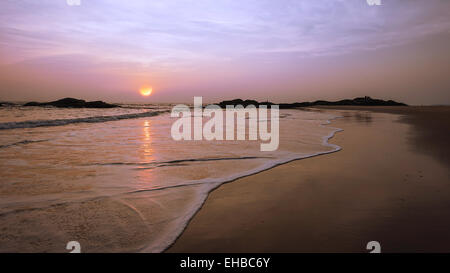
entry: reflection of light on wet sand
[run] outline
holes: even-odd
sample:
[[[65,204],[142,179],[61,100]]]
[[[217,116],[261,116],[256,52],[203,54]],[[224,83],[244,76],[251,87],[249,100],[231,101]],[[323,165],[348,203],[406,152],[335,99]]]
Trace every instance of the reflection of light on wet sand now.
[[[143,153],[145,161],[153,159],[152,156],[153,152],[151,142],[152,142],[151,131],[151,125],[150,121],[145,121],[143,125],[143,127],[144,137],[142,142],[143,144]]]
[[[141,149],[140,158],[141,156],[141,162],[146,163],[154,162],[155,161],[153,148],[152,147],[152,125],[150,121],[146,120],[143,124],[143,137],[141,141],[142,144]],[[152,169],[150,168],[142,167],[140,173],[139,172],[139,177],[142,182],[147,183],[152,181]]]

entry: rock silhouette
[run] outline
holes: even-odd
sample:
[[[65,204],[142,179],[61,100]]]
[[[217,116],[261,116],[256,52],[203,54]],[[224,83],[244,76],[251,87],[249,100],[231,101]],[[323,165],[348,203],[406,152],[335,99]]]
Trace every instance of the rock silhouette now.
[[[407,106],[407,104],[402,103],[391,100],[372,99],[370,96],[366,96],[364,97],[359,97],[352,99],[347,99],[336,101],[331,101],[319,100],[312,102],[281,103],[277,105],[279,105],[280,109],[288,109],[300,107],[307,107],[316,106],[329,105],[334,106],[338,105],[367,106]],[[252,105],[258,106],[263,105],[272,105],[275,103],[269,102],[258,102],[254,100],[250,100],[234,99],[235,100],[221,101],[218,105],[224,108],[228,105],[241,105],[245,106]]]
[[[119,107],[118,105],[110,104],[106,103],[102,101],[96,101],[86,102],[88,101],[72,98],[66,98],[55,101],[43,103],[35,102],[29,102],[23,105],[24,106],[52,106],[62,108],[110,108]]]

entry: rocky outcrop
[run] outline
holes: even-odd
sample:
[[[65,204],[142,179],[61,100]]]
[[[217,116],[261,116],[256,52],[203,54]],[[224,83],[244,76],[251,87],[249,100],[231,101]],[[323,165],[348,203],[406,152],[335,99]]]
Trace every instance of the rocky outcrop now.
[[[30,102],[23,105],[24,106],[52,106],[62,108],[110,108],[119,107],[118,105],[110,104],[106,103],[102,101],[94,101],[88,102],[84,100],[77,99],[71,98],[65,98],[60,100],[49,102],[44,103],[34,102]]]
[[[281,103],[279,105],[280,109],[288,109],[300,107],[305,107],[318,106],[329,105],[333,106],[340,105],[365,106],[407,106],[406,104],[398,102],[391,100],[372,99],[371,97],[366,96],[352,99],[347,99],[336,101],[329,102],[331,101],[320,100],[312,102]],[[257,106],[264,105],[271,105],[275,103],[269,102],[258,102],[254,100],[248,100],[236,99],[234,100],[223,101],[218,104],[223,108],[227,105],[244,105],[242,106],[253,105]]]

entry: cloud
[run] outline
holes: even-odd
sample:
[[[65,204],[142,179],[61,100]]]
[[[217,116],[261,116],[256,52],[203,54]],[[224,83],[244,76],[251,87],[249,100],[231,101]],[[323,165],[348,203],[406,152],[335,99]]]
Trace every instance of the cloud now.
[[[447,33],[450,28],[450,1],[434,0],[382,0],[382,6],[368,6],[365,0],[279,0],[251,0],[241,1],[219,0],[170,0],[158,1],[136,0],[131,1],[115,0],[81,0],[81,6],[68,6],[65,0],[6,0],[0,2],[0,64],[6,72],[8,65],[23,64],[53,71],[66,69],[68,73],[125,74],[136,79],[145,79],[145,75],[166,79],[164,86],[179,84],[180,88],[188,88],[181,80],[194,84],[191,89],[207,89],[215,85],[210,82],[218,77],[227,78],[231,87],[250,86],[239,74],[247,75],[250,79],[259,79],[267,75],[280,74],[293,75],[300,64],[312,63],[310,59],[381,50],[414,43],[440,33]],[[283,82],[290,80],[283,76]]]
[[[214,60],[224,56],[236,58],[255,53],[300,53],[308,55],[339,54],[349,51],[389,46],[407,42],[427,34],[448,30],[450,19],[441,12],[449,10],[449,3],[444,1],[387,1],[380,7],[368,6],[363,0],[285,1],[134,1],[83,1],[80,7],[67,6],[64,1],[30,1],[4,1],[0,2],[2,22],[0,27],[3,42],[0,49],[14,51],[16,58],[33,58],[37,55],[60,54],[91,54],[102,58],[149,63],[153,61],[176,65],[175,60],[179,60],[180,64],[208,58]]]

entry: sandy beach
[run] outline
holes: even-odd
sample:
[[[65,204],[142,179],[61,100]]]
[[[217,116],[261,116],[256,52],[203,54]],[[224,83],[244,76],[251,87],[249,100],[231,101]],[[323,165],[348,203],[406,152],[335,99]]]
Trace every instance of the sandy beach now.
[[[334,121],[329,125],[345,130],[336,134],[329,142],[341,146],[342,150],[337,152],[296,161],[225,184],[213,191],[182,234],[166,252],[368,252],[365,245],[370,241],[379,241],[383,252],[435,252],[450,251],[450,222],[449,145],[448,140],[450,107],[322,107],[311,110],[332,112],[343,117]]]

